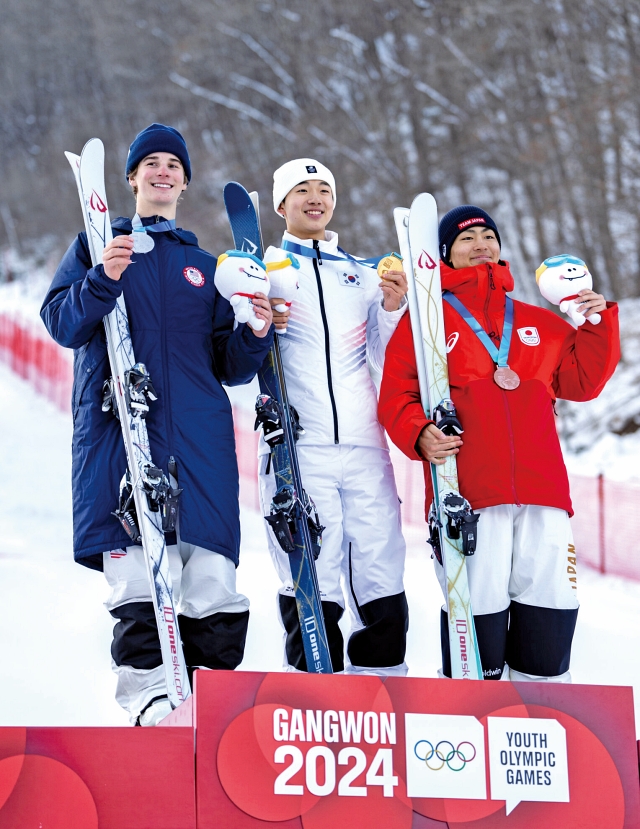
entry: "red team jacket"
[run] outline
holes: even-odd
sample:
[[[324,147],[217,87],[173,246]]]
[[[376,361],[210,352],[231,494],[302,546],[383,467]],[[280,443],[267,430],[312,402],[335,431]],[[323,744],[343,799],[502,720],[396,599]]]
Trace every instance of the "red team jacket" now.
[[[460,490],[475,509],[502,504],[532,504],[560,508],[572,514],[568,479],[556,429],[553,406],[556,397],[581,402],[597,397],[620,360],[618,305],[609,303],[598,326],[587,321],[577,330],[551,311],[514,300],[513,329],[508,364],[521,377],[520,387],[511,391],[502,390],[493,380],[495,366],[488,352],[461,316],[444,302],[451,395],[464,431],[457,459]],[[414,447],[421,431],[428,422],[421,406],[409,315],[404,315],[387,348],[379,402],[379,418],[395,445],[411,459],[421,459]],[[514,289],[514,281],[507,262],[453,270],[441,262],[442,287],[456,295],[499,347],[503,324],[506,293]],[[429,464],[424,462],[427,511],[433,497]]]

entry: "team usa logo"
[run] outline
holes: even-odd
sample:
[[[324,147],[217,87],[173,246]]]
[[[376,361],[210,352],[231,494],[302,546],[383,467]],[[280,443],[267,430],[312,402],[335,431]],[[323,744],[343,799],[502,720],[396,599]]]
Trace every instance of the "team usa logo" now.
[[[200,270],[191,266],[183,268],[183,274],[186,280],[192,285],[198,288],[205,286],[205,278]]]
[[[539,333],[536,327],[524,327],[516,330],[523,344],[530,346],[536,346],[540,344],[540,338]]]

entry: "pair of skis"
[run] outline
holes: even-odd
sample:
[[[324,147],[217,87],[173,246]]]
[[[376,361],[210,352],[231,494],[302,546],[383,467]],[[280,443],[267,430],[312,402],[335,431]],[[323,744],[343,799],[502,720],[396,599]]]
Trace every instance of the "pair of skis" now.
[[[333,673],[315,565],[315,554],[319,549],[321,528],[315,510],[302,485],[295,444],[297,420],[289,405],[277,334],[270,352],[258,375],[261,393],[256,404],[257,424],[262,425],[265,439],[269,444],[277,488],[267,519],[276,538],[289,559],[308,673]],[[262,257],[263,253],[257,193],[250,194],[239,183],[231,182],[224,187],[224,199],[236,249]]]
[[[295,447],[295,425],[287,399],[285,381],[276,333],[273,349],[259,374],[262,395],[257,404],[259,417],[261,408],[277,412],[277,419],[272,418],[273,433],[282,430],[284,439],[271,447],[278,490],[268,518],[275,530],[276,514],[285,519],[292,532],[288,541],[275,534],[289,557],[308,669],[321,673],[331,673],[331,663],[323,618],[308,521],[311,516],[310,504],[302,486]],[[447,425],[459,428],[450,396],[439,267],[437,206],[431,194],[421,194],[414,200],[411,210],[396,208],[394,218],[402,256],[408,273],[410,310],[422,405],[428,417],[434,417],[443,430]],[[431,541],[441,556],[447,583],[447,608],[452,678],[483,679],[470,598],[465,555],[474,550],[477,519],[467,501],[459,493],[455,456],[450,456],[444,464],[431,467],[435,502],[431,514]],[[256,193],[250,195],[239,183],[231,182],[225,186],[224,198],[236,248],[261,256],[263,252]]]
[[[408,297],[422,406],[428,418],[433,419],[445,433],[461,433],[450,396],[439,263],[438,220],[436,202],[431,194],[423,193],[415,197],[410,210],[398,207],[394,211],[394,220],[409,285]],[[459,492],[456,460],[453,454],[441,465],[431,465],[434,498],[429,517],[432,546],[444,569],[447,587],[447,612],[452,678],[483,679],[470,598],[465,556],[475,550],[477,516]]]
[[[107,409],[114,403],[121,426],[127,458],[131,492],[135,506],[135,516],[129,503],[130,496],[125,495],[116,514],[134,543],[141,543],[145,554],[161,648],[169,701],[174,708],[187,699],[191,692],[178,626],[165,539],[166,517],[174,508],[178,491],[172,488],[164,472],[153,464],[145,420],[150,402],[156,398],[145,365],[135,361],[124,297],[121,293],[112,312],[104,318],[109,362],[112,376],[106,402]],[[64,153],[74,172],[84,218],[86,233],[93,267],[101,263],[103,249],[113,239],[104,180],[104,146],[98,138],[87,141],[80,157],[70,152]]]

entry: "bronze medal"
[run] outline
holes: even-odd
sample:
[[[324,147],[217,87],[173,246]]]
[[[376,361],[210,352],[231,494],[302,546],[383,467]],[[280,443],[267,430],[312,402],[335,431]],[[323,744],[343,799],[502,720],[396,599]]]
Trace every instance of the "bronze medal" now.
[[[494,374],[494,381],[499,387],[505,390],[515,390],[520,384],[520,379],[516,372],[512,370],[507,366],[503,366],[497,368]]]
[[[377,266],[377,273],[383,280],[387,272],[391,270],[396,271],[403,271],[403,262],[399,254],[391,253],[381,259]]]

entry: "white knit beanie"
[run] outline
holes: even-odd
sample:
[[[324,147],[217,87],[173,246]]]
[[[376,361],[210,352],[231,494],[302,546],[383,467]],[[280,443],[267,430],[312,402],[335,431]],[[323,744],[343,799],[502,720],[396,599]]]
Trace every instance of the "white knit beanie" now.
[[[314,159],[308,158],[300,158],[289,161],[277,169],[274,173],[273,196],[274,210],[277,212],[280,205],[290,191],[297,185],[304,181],[315,180],[325,181],[330,185],[333,195],[334,207],[336,202],[336,190],[334,176],[329,169]]]

